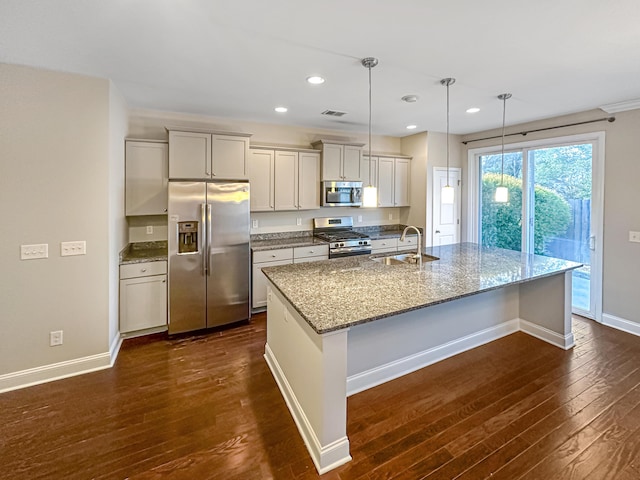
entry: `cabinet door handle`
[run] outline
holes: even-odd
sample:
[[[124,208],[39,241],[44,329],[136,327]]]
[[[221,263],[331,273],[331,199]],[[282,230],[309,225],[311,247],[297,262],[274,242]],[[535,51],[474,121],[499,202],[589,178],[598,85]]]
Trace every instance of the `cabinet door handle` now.
[[[273,254],[270,256],[274,258],[277,256],[274,254]]]
[[[440,230],[436,230],[435,233],[437,234],[441,233]]]
[[[168,210],[167,208],[164,208],[164,209],[165,214]]]
[[[166,279],[164,279],[163,278],[162,283],[166,283]]]

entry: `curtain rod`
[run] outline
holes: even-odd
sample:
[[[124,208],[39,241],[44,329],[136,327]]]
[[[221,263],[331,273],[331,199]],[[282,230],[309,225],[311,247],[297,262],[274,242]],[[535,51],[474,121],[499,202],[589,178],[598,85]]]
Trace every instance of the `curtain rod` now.
[[[504,136],[515,136],[520,135],[525,136],[530,133],[532,133],[556,129],[587,124],[604,121],[610,122],[610,123],[615,121],[615,117],[611,116],[612,117],[605,117],[597,119],[567,124],[524,131],[506,134]],[[471,142],[474,142],[492,139],[501,138],[503,135],[497,135],[493,136],[469,140],[463,141],[461,142],[465,145]]]

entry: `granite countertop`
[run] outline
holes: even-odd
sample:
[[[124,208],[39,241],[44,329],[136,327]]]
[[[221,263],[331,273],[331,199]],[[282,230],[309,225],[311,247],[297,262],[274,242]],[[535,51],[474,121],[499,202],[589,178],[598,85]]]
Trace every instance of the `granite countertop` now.
[[[317,262],[268,267],[261,270],[317,333],[321,334],[472,295],[578,268],[581,264],[560,259],[526,254],[509,250],[482,247],[471,243],[458,244],[424,249],[424,253],[439,258],[423,264],[422,268],[412,264],[386,265],[371,260],[375,256],[356,256]]]
[[[153,242],[140,242],[128,244],[120,253],[120,265],[140,263],[156,261],[167,261],[167,241],[155,241]]]

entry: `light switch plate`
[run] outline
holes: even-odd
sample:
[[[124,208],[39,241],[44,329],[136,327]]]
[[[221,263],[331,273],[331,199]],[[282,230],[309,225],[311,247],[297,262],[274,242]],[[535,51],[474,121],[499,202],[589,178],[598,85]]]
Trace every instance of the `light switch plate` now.
[[[146,226],[146,234],[153,234],[153,226]]]
[[[297,218],[296,220],[296,224],[297,226],[301,226],[302,222],[302,219],[301,218]]]
[[[640,232],[634,231],[629,231],[629,242],[640,243]]]
[[[84,255],[86,254],[86,241],[71,241],[69,242],[61,242],[61,256],[65,256]]]
[[[34,244],[32,245],[21,245],[21,260],[28,260],[37,259],[48,258],[48,244]]]
[[[252,228],[258,228],[258,221],[259,220],[256,219],[252,220]]]

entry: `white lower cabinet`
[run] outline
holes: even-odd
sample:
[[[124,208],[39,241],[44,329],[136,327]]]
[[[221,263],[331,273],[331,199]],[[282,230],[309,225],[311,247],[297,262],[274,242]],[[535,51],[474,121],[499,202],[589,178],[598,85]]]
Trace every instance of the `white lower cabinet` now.
[[[267,303],[267,280],[261,269],[266,267],[324,260],[328,259],[328,245],[313,245],[315,246],[288,248],[273,250],[259,251],[253,253],[252,275],[252,308],[255,309],[265,307]]]
[[[407,234],[404,241],[399,240],[398,238],[398,251],[409,250],[413,250],[415,251],[417,247],[417,235],[412,236],[408,235]]]
[[[381,239],[376,239],[372,240],[372,254],[385,253],[391,253],[395,252],[413,250],[415,251],[417,247],[417,235],[407,235],[404,241],[401,241],[400,238],[393,237]]]
[[[282,249],[253,252],[252,275],[252,308],[258,308],[265,307],[267,302],[267,280],[261,270],[264,267],[293,264],[293,248]]]
[[[384,239],[376,239],[371,241],[372,250],[372,254],[380,253],[393,252],[397,251],[398,238],[386,238]]]
[[[120,266],[120,333],[125,334],[153,329],[157,330],[167,326],[167,261],[158,261],[124,265]]]

